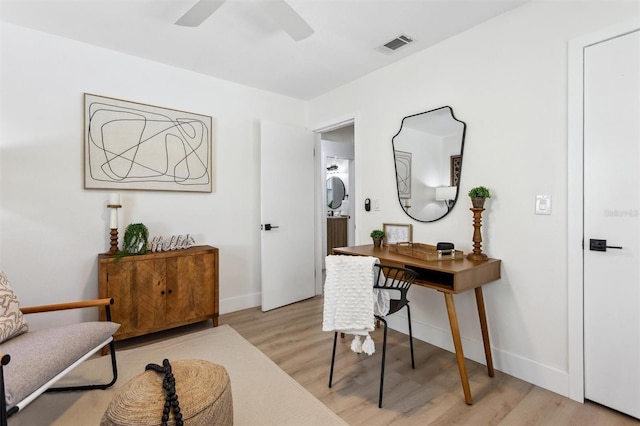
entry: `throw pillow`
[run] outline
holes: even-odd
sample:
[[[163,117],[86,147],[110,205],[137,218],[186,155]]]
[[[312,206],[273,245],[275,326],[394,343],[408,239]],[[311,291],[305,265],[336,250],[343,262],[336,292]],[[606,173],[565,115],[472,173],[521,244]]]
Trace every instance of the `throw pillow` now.
[[[13,337],[28,331],[28,325],[20,309],[18,299],[13,291],[5,274],[0,270],[0,343],[1,343]]]

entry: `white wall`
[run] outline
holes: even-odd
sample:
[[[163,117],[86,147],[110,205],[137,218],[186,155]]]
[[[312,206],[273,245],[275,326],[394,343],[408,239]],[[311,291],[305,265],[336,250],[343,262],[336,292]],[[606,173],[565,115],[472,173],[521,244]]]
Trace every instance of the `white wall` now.
[[[567,44],[570,39],[638,15],[638,2],[620,1],[535,1],[311,101],[309,109],[310,127],[355,112],[358,116],[355,150],[358,167],[356,174],[356,197],[380,199],[380,211],[365,212],[361,205],[356,205],[358,243],[369,244],[368,232],[384,223],[413,223],[414,242],[452,241],[465,252],[472,251],[472,217],[467,192],[473,186],[482,185],[490,187],[493,196],[486,206],[483,223],[484,252],[503,261],[502,279],[484,287],[485,299],[496,368],[564,395],[568,395],[567,200]],[[460,197],[454,210],[443,220],[429,224],[415,222],[403,213],[397,201],[391,140],[398,130],[403,117],[444,106],[452,106],[456,117],[467,124]],[[414,331],[419,338],[452,350],[452,344],[443,297],[431,290],[414,286],[411,291]],[[455,297],[466,356],[485,363],[473,292]],[[535,216],[534,211],[535,194],[552,195],[554,213],[550,216]],[[405,329],[406,319],[396,318],[395,327]]]
[[[198,244],[208,244],[220,248],[220,309],[222,313],[260,305],[259,121],[263,119],[305,127],[307,105],[301,101],[261,91],[99,48],[3,23],[2,28],[2,105],[0,143],[0,267],[7,274],[24,305],[76,300],[97,296],[97,254],[108,250],[109,218],[106,206],[109,191],[83,190],[83,92],[92,93],[213,116],[214,193],[192,193],[123,191],[120,212],[120,238],[129,222],[144,222],[152,235],[192,234]],[[37,326],[37,318],[30,321]]]

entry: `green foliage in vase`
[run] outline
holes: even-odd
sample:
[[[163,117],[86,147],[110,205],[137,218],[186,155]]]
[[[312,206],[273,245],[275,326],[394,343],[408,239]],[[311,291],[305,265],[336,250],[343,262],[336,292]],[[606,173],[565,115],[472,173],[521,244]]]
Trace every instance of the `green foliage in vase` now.
[[[116,255],[116,259],[119,259],[125,256],[145,254],[147,251],[149,231],[147,227],[141,223],[128,224],[125,231],[123,241],[123,249]]]
[[[385,235],[384,231],[377,229],[375,230],[373,230],[370,235],[373,239],[381,239],[385,237]]]
[[[470,198],[489,198],[491,197],[489,189],[483,186],[479,186],[471,189],[468,194]]]

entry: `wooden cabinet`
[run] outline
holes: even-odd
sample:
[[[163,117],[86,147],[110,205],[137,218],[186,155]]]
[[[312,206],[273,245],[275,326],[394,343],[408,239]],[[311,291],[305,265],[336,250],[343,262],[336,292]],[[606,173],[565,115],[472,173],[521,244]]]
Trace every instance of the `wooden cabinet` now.
[[[348,245],[348,217],[327,217],[327,254],[331,254],[333,248],[340,247],[344,247]]]
[[[113,321],[122,324],[115,336],[116,341],[153,332],[211,319],[214,326],[218,326],[219,305],[218,272],[218,249],[210,246],[196,246],[188,249],[153,253],[135,256],[127,256],[116,260],[115,255],[99,254],[99,294],[101,298],[114,298],[114,303],[111,308]]]

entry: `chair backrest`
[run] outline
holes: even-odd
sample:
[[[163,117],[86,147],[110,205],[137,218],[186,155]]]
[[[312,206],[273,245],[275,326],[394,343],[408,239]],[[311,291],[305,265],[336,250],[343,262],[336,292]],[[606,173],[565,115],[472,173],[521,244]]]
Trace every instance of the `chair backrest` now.
[[[417,272],[406,268],[381,264],[375,264],[374,267],[375,277],[374,284],[374,288],[399,290],[404,298],[408,289],[413,283],[417,277]]]

